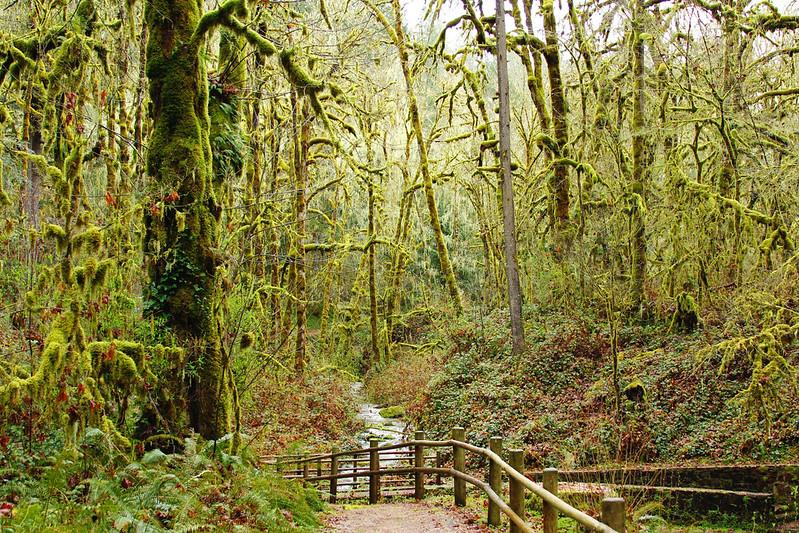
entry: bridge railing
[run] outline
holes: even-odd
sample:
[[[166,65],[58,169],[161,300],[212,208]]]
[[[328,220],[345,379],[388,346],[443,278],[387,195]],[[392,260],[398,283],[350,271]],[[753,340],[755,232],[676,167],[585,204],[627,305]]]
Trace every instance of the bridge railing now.
[[[413,479],[413,496],[421,501],[425,495],[427,476],[433,476],[440,485],[442,477],[452,477],[455,506],[466,506],[466,483],[481,490],[488,497],[487,521],[490,526],[499,526],[503,514],[509,519],[511,533],[531,533],[536,530],[526,521],[525,492],[532,492],[542,501],[544,533],[556,533],[559,514],[570,518],[589,530],[610,533],[625,531],[625,506],[623,498],[604,498],[600,521],[572,506],[558,497],[558,470],[545,469],[542,484],[536,484],[524,475],[523,455],[521,450],[504,450],[502,438],[491,437],[489,448],[483,448],[465,442],[464,428],[452,428],[451,439],[442,441],[426,440],[423,432],[416,432],[414,440],[380,447],[378,439],[371,439],[369,448],[344,451],[333,450],[331,454],[282,456],[275,457],[272,462],[284,477],[300,479],[308,483],[328,482],[329,497],[332,504],[337,501],[339,488],[356,489],[364,485],[359,480],[368,480],[368,498],[370,504],[378,503],[382,493],[382,485],[387,479],[395,488],[410,488],[395,485],[402,477],[410,475]],[[466,472],[466,452],[483,457],[488,461],[487,482]],[[445,465],[442,452],[451,447],[452,455],[451,468]],[[507,503],[503,498],[503,476],[508,479],[509,497]],[[338,481],[346,479],[353,480],[342,487]],[[436,450],[435,455],[428,455],[430,450]]]

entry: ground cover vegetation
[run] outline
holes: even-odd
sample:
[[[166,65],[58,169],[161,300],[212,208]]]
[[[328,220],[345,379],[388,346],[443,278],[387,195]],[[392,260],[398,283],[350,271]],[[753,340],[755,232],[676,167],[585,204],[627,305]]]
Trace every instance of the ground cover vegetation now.
[[[302,488],[272,478],[257,469],[260,455],[351,442],[358,428],[351,382],[365,377],[368,395],[435,435],[461,423],[479,443],[497,431],[524,446],[531,464],[580,465],[623,461],[796,459],[797,447],[797,168],[798,18],[790,8],[766,1],[642,0],[624,2],[507,0],[501,15],[481,0],[410,2],[395,0],[127,0],[10,0],[0,7],[0,232],[0,526],[37,531],[65,524],[98,529],[230,527],[313,529],[321,503]]]

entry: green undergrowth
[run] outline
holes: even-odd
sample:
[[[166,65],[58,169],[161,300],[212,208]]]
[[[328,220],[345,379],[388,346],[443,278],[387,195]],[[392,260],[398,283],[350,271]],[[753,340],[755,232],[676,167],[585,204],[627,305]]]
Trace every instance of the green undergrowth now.
[[[390,403],[404,403],[415,425],[437,439],[445,437],[453,426],[464,426],[470,441],[484,446],[492,435],[504,435],[507,445],[524,448],[527,465],[567,468],[592,465],[625,463],[778,461],[795,459],[799,450],[799,412],[792,408],[765,421],[747,415],[733,399],[751,382],[751,371],[743,361],[719,371],[721,355],[698,358],[697,354],[725,338],[720,331],[702,331],[688,335],[668,332],[668,323],[623,326],[618,332],[619,376],[623,415],[616,412],[610,340],[607,322],[595,316],[571,316],[554,309],[531,307],[524,313],[528,349],[519,356],[511,356],[511,340],[506,330],[507,313],[498,311],[478,321],[462,321],[449,332],[449,350],[444,354],[411,357],[394,361],[368,384],[369,390],[384,388],[381,398]],[[783,401],[796,406],[795,391],[785,388]],[[785,358],[796,363],[796,350],[790,345],[785,351]]]
[[[250,461],[252,457],[247,451],[237,456],[225,454],[228,442],[211,443],[189,438],[184,440],[181,454],[166,454],[157,449],[142,453],[133,459],[116,449],[110,436],[97,429],[88,428],[78,449],[72,452],[58,451],[56,441],[37,451],[38,459],[21,462],[18,454],[12,457],[7,451],[0,459],[2,477],[0,481],[0,532],[65,532],[70,531],[127,532],[190,531],[317,531],[317,515],[325,507],[314,491],[258,470]]]

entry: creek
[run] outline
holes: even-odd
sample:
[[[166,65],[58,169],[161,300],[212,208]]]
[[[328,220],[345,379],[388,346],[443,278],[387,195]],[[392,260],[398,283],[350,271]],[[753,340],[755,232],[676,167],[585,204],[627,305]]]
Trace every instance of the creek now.
[[[359,448],[369,448],[371,439],[377,438],[382,446],[398,444],[405,440],[404,436],[410,429],[404,420],[397,418],[387,418],[380,415],[380,408],[377,404],[369,403],[366,397],[363,382],[354,382],[351,386],[352,395],[358,403],[358,413],[355,418],[364,422],[364,429],[357,434],[356,438]],[[360,476],[354,480],[342,479],[339,483],[339,490],[343,493],[368,490],[367,476]],[[401,464],[398,459],[381,461],[381,468],[392,467]],[[341,466],[340,472],[344,473],[355,471],[351,464]],[[405,447],[390,453],[394,454],[408,451]],[[358,469],[368,467],[368,459],[365,464],[361,463]]]
[[[406,432],[411,430],[402,418],[386,418],[380,415],[380,406],[367,402],[363,382],[354,382],[351,386],[352,393],[359,403],[359,411],[356,418],[364,422],[364,429],[356,436],[360,447],[369,447],[369,440],[376,437],[382,445],[391,445],[403,442]]]

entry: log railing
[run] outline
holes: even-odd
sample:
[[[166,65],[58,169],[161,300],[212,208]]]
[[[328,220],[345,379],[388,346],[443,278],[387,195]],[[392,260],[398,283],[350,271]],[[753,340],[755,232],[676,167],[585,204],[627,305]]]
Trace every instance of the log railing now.
[[[452,477],[455,506],[466,506],[466,483],[481,490],[488,498],[488,525],[499,526],[503,514],[509,519],[511,533],[531,533],[536,530],[526,521],[525,492],[529,491],[542,500],[544,533],[555,533],[559,514],[570,518],[589,530],[610,533],[625,531],[625,506],[623,498],[605,498],[602,503],[601,520],[596,519],[570,505],[558,497],[558,470],[546,468],[541,485],[534,483],[524,475],[523,455],[521,450],[503,450],[502,438],[491,437],[489,448],[482,448],[465,442],[465,430],[456,426],[452,431],[450,440],[441,441],[426,440],[423,432],[416,432],[414,440],[381,447],[377,439],[371,439],[369,448],[345,451],[333,450],[331,454],[279,456],[270,461],[285,478],[302,479],[305,483],[327,482],[330,502],[335,503],[338,498],[339,488],[362,489],[361,479],[368,479],[368,497],[370,505],[377,503],[383,494],[384,487],[390,490],[413,490],[414,498],[424,499],[426,476],[434,476],[435,483],[440,484],[443,477]],[[473,453],[486,459],[488,463],[487,482],[466,473],[465,452]],[[449,448],[452,452],[452,467],[446,467],[442,452]],[[508,479],[509,493],[508,503],[504,500],[503,477]],[[402,486],[403,476],[412,476],[413,485]],[[353,481],[343,485],[338,482],[346,479]],[[427,455],[432,450],[436,450],[435,454]]]

